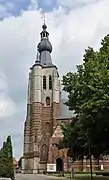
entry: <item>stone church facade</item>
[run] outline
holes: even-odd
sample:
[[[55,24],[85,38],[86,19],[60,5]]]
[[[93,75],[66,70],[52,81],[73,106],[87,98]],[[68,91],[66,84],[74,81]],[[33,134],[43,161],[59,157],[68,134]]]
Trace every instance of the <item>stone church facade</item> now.
[[[61,121],[60,117],[61,117],[60,111],[64,111],[65,114],[65,108],[63,103],[61,99],[60,82],[58,70],[56,66],[52,63],[51,54],[52,50],[52,46],[49,40],[49,34],[47,31],[47,26],[44,24],[42,27],[42,32],[40,33],[41,37],[41,40],[37,47],[37,57],[35,63],[30,70],[28,84],[28,92],[27,109],[27,113],[26,120],[24,126],[24,149],[22,161],[22,172],[25,173],[42,173],[47,167],[47,163],[52,161],[53,164],[53,160],[52,158],[50,159],[51,154],[50,153],[50,149],[51,145],[55,146],[55,143],[51,143],[53,139],[53,135],[56,130],[59,121]],[[61,109],[63,105],[64,109]],[[58,141],[59,143],[59,137],[58,139],[57,137]],[[59,157],[58,153],[57,156]]]
[[[42,31],[40,34],[41,36],[41,40],[37,47],[37,55],[35,63],[30,69],[28,83],[28,88],[27,109],[27,113],[26,120],[24,124],[24,147],[22,161],[22,173],[42,173],[47,170],[47,163],[52,164],[61,164],[60,169],[57,167],[61,172],[61,170],[68,171],[69,169],[70,163],[69,159],[67,155],[67,149],[58,149],[57,145],[63,136],[60,126],[62,122],[66,123],[70,123],[73,118],[73,113],[68,110],[67,106],[64,105],[65,100],[61,98],[61,91],[60,80],[58,70],[56,66],[52,62],[51,54],[52,50],[52,46],[49,40],[49,34],[47,31],[47,26],[44,24],[42,27]],[[89,160],[84,159],[83,163],[77,161],[73,163],[74,170],[85,171],[89,171]],[[99,165],[97,163],[94,159],[93,162],[93,169],[98,170],[99,166],[102,165],[104,166],[104,169],[109,169],[109,158],[105,158]]]

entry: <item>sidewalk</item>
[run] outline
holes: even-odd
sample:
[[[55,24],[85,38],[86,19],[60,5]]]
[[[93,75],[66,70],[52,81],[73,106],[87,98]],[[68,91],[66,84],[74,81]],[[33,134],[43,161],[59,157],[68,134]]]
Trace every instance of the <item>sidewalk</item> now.
[[[44,175],[48,178],[46,179],[51,179],[64,180],[69,180],[73,178],[65,177],[58,176],[48,175]]]

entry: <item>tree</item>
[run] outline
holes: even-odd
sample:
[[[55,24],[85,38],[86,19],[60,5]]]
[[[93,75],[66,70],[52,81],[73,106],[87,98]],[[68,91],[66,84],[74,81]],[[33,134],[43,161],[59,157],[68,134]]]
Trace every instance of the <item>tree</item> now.
[[[65,87],[62,89],[68,93],[68,100],[66,103],[70,110],[74,110],[76,115],[76,126],[71,124],[70,126],[71,130],[74,134],[70,133],[70,135],[64,138],[63,143],[67,137],[70,142],[70,139],[73,144],[73,145],[69,142],[68,144],[69,148],[74,150],[76,146],[76,143],[73,143],[72,140],[78,144],[79,146],[77,156],[85,153],[89,156],[94,154],[94,157],[98,158],[102,155],[107,154],[109,151],[109,142],[108,144],[109,136],[109,35],[108,35],[102,40],[101,44],[101,48],[97,51],[96,52],[90,47],[89,46],[87,50],[85,50],[85,54],[83,60],[83,64],[78,66],[77,67],[77,71],[73,73],[71,72],[67,73],[63,78],[63,86]],[[81,147],[82,144],[83,150],[84,151],[80,151]],[[69,127],[66,127],[67,129],[66,131],[69,131]],[[65,127],[63,129],[63,134],[65,131]],[[89,150],[88,152],[88,148],[89,146]]]
[[[7,164],[7,169],[9,176],[12,180],[14,179],[14,173],[13,160],[13,156],[12,147],[11,136],[8,136],[7,139],[5,148],[5,152],[7,157],[8,165]]]
[[[78,123],[78,121],[76,118],[70,123],[72,124],[61,124],[61,128],[63,132],[64,137],[60,142],[59,147],[62,148],[70,148],[69,151],[70,156],[73,157],[73,160],[79,159],[77,160],[83,159],[83,158],[86,153],[86,147],[83,145],[86,143],[86,139],[85,134],[81,135],[83,134],[79,134],[81,133],[81,129]]]
[[[1,147],[0,154],[0,177],[6,177],[6,166],[7,166],[6,162],[6,158],[4,153],[4,149],[2,148]]]
[[[11,137],[9,136],[8,135],[6,142],[3,143],[3,146],[0,151],[0,177],[4,177],[11,178],[13,180],[14,180],[14,175],[13,160],[12,145],[11,141]]]

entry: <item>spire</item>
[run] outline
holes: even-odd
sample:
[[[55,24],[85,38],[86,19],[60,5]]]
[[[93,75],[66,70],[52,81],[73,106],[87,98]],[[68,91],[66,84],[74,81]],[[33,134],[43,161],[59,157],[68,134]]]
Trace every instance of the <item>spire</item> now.
[[[48,25],[44,24],[42,26],[42,32],[40,33],[41,37],[41,41],[38,45],[37,47],[40,54],[42,51],[46,51],[50,53],[52,52],[52,46],[50,42],[49,41],[49,33],[47,31],[47,26]]]
[[[41,37],[41,40],[46,39],[48,39],[49,35],[49,33],[47,31],[47,26],[45,22],[45,11],[44,13],[43,11],[42,16],[44,22],[42,26],[42,32],[40,33]]]
[[[44,24],[42,26],[42,30],[40,34],[41,36],[41,40],[39,44],[37,46],[37,54],[36,63],[40,64],[45,67],[45,66],[48,67],[54,66],[52,63],[51,55],[52,49],[52,45],[49,40],[49,34],[47,30],[47,25],[45,23],[45,13],[43,14]]]
[[[41,37],[41,40],[46,39],[50,40],[49,39],[49,33],[47,31],[47,25],[44,23],[42,26],[42,32],[40,33]]]
[[[36,64],[40,64],[41,63],[39,57],[39,52],[37,52],[36,61],[35,62]]]

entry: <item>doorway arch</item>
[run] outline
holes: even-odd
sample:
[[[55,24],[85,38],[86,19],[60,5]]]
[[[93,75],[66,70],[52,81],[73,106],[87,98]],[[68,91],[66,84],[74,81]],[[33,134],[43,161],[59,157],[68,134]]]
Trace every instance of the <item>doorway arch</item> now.
[[[56,171],[58,172],[63,171],[63,160],[61,158],[57,158],[56,161]]]

